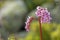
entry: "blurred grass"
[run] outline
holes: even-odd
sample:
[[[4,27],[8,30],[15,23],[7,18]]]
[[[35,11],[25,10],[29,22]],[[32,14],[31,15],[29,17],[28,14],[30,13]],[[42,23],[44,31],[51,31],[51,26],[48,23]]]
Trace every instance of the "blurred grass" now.
[[[60,35],[59,34],[60,30],[59,27],[60,29],[60,24],[54,23],[48,23],[50,24],[45,23],[43,24],[42,25],[42,29],[43,33],[42,31],[43,35],[43,40],[59,40],[60,39]],[[32,22],[30,28],[30,33],[29,31],[25,38],[21,38],[21,39],[26,40],[40,40],[40,36],[39,29],[40,31],[39,27],[39,23],[37,21],[33,21],[35,22]],[[12,35],[11,37],[13,37]]]

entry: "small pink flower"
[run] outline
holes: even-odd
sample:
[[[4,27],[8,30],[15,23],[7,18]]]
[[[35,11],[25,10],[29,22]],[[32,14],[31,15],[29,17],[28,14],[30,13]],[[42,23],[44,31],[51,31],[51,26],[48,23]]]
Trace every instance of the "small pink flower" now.
[[[25,21],[26,26],[25,27],[26,31],[29,31],[30,29],[30,24],[33,19],[33,17],[29,17],[29,15],[26,22]]]
[[[37,10],[35,13],[38,18],[40,15],[41,19],[41,23],[50,22],[50,21],[52,18],[50,16],[50,12],[48,12],[47,8],[43,8],[39,6],[38,5]]]

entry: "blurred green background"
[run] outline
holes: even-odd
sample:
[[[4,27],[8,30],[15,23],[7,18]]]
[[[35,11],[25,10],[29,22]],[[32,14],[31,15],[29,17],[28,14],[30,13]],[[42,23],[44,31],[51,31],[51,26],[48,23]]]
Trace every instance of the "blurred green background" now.
[[[51,14],[52,19],[50,24],[45,23],[47,24],[42,24],[42,30],[43,36],[43,40],[60,40],[60,0],[0,0],[0,40],[40,40],[40,36],[38,35],[40,35],[39,31],[40,31],[39,26],[38,22],[39,23],[36,16],[35,15],[36,7],[39,6],[43,7],[48,9]],[[25,28],[24,30],[25,24],[25,22],[28,16],[32,16],[35,17],[35,20],[33,20],[30,26],[30,31],[28,32],[26,32]]]

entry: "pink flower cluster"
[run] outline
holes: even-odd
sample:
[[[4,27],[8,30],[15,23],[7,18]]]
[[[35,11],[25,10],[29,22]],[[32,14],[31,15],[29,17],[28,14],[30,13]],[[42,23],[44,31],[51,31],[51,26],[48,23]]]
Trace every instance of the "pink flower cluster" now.
[[[43,8],[39,6],[38,5],[37,10],[35,13],[37,17],[39,17],[41,23],[45,23],[49,22],[50,24],[50,20],[52,19],[50,16],[50,12],[48,12],[47,8]],[[33,17],[29,17],[29,15],[26,22],[25,21],[26,26],[25,27],[26,31],[29,31],[30,29],[30,24],[33,19]]]
[[[38,18],[40,15],[41,19],[41,23],[42,23],[51,22],[49,21],[53,18],[50,17],[50,12],[48,12],[47,8],[43,8],[39,6],[38,5],[37,10],[35,13]]]
[[[25,21],[26,26],[25,27],[26,31],[29,31],[30,27],[30,24],[33,19],[33,17],[29,17],[29,15],[26,22]]]

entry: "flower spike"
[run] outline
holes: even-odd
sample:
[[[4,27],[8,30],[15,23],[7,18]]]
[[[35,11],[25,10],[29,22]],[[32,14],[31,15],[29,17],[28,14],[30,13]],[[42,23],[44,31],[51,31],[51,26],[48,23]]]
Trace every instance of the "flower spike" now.
[[[25,27],[26,31],[29,31],[30,29],[30,23],[32,22],[33,18],[33,17],[28,16],[26,23],[25,21],[26,26]]]

